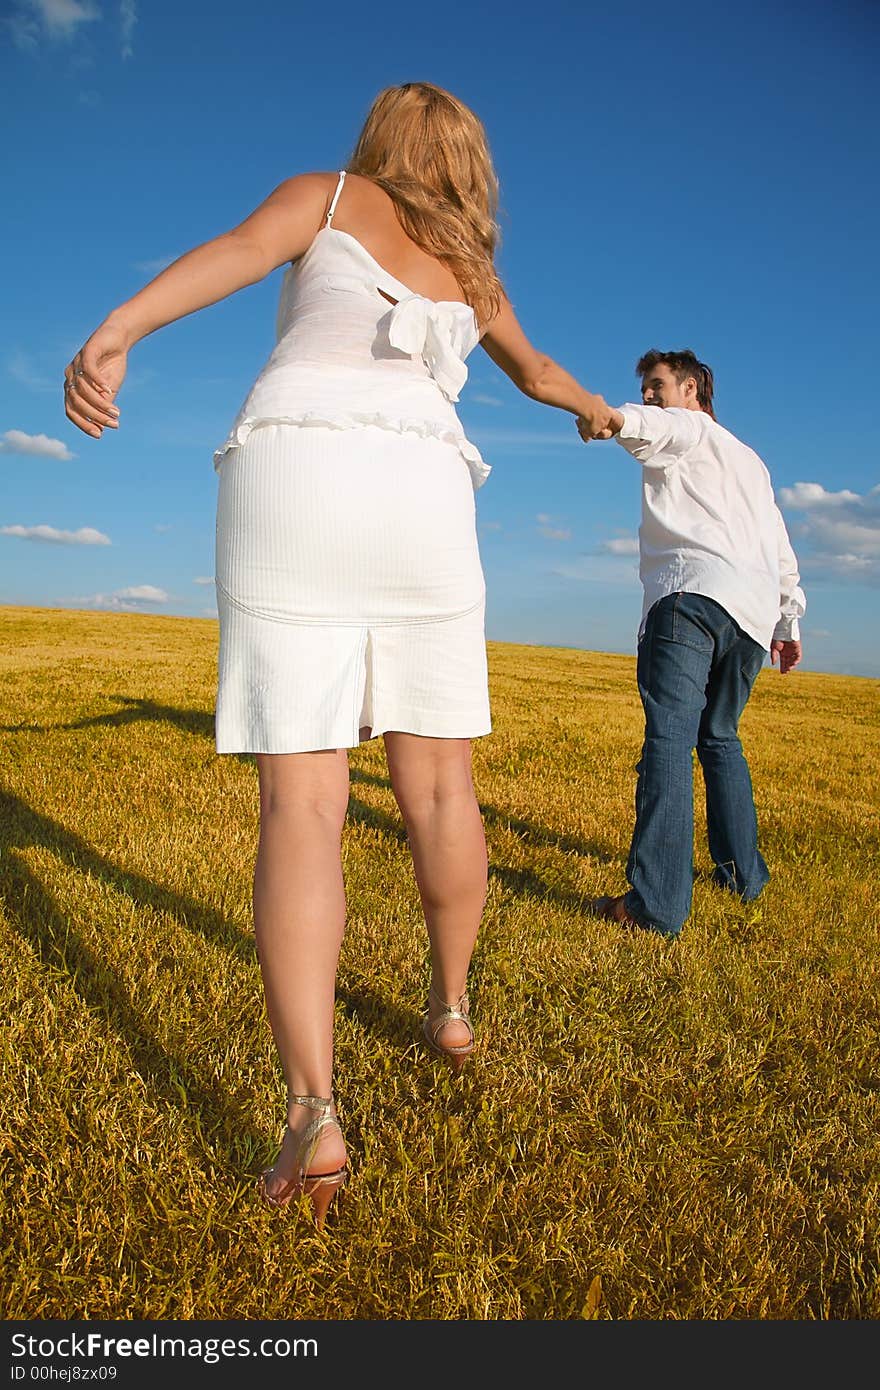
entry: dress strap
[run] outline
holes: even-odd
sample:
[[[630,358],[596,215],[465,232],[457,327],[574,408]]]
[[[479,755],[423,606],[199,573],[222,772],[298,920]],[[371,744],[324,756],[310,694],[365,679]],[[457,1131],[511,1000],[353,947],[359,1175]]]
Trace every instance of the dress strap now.
[[[343,187],[347,171],[343,170],[339,174],[339,178],[326,218],[326,225],[330,226],[335,209]]]

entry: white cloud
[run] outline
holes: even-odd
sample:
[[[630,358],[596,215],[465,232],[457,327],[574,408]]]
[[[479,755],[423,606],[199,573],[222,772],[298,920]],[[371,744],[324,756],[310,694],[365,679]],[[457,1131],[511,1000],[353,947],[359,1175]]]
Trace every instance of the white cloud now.
[[[470,396],[469,399],[476,404],[492,407],[502,407],[504,403],[502,400],[492,395],[478,393]]]
[[[817,483],[798,482],[792,487],[779,489],[779,503],[788,510],[800,514],[803,519],[793,528],[792,539],[804,575],[874,583],[880,582],[880,484],[861,495],[849,490],[830,492]]]
[[[164,590],[152,585],[137,585],[120,589],[107,594],[97,593],[87,597],[74,600],[80,606],[135,612],[142,611],[147,606],[164,604],[169,601],[170,595]]]
[[[837,508],[853,502],[857,503],[861,500],[858,494],[846,489],[836,493],[827,491],[822,485],[816,483],[796,482],[793,487],[779,489],[779,499],[783,506],[796,510],[807,510]]]
[[[86,527],[73,531],[62,530],[46,525],[27,527],[18,525],[0,527],[0,535],[6,535],[28,540],[46,543],[72,545],[111,545],[109,537],[94,528]]]
[[[76,457],[61,440],[54,439],[44,434],[29,435],[23,431],[12,429],[0,436],[0,453],[45,457],[68,461]]]
[[[173,523],[159,523],[154,526],[154,531],[161,534],[169,532],[173,529]]]
[[[637,536],[622,536],[606,540],[601,543],[601,550],[606,553],[619,556],[631,556],[639,554],[639,541]]]
[[[137,20],[137,12],[134,0],[121,0],[120,7],[120,16],[122,36],[122,47],[121,51],[123,59],[133,56],[133,35]]]
[[[101,17],[99,8],[88,0],[18,0],[14,10],[7,23],[15,43],[21,48],[36,48],[43,39],[67,41],[74,37],[81,25],[96,21]]]
[[[154,603],[162,603],[167,602],[170,596],[165,590],[151,585],[140,585],[126,588],[116,591],[114,596],[122,599]]]
[[[492,532],[500,532],[503,528],[502,523],[494,520],[489,520],[480,522],[480,529]]]
[[[204,586],[212,585],[215,583],[213,576],[200,576],[193,579],[193,583],[197,585]]]

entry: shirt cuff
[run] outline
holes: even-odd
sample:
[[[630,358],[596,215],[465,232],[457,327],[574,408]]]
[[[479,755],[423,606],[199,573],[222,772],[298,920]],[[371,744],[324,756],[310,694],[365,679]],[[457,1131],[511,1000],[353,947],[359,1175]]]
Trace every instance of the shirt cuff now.
[[[782,618],[777,624],[773,633],[773,640],[788,641],[800,641],[799,622],[797,617],[790,618]]]
[[[643,421],[637,412],[625,405],[615,407],[623,417],[623,423],[617,434],[618,439],[639,439],[644,437],[642,431]]]

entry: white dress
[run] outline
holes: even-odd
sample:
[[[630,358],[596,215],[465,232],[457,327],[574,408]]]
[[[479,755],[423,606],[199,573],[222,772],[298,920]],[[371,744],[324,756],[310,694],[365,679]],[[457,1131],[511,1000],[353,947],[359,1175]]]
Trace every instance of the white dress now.
[[[216,743],[218,753],[283,753],[352,746],[390,730],[437,737],[476,737],[490,732],[484,620],[485,589],[476,536],[474,494],[490,470],[464,432],[453,405],[467,376],[465,359],[480,338],[472,309],[457,301],[436,302],[415,294],[381,268],[357,239],[331,225],[345,175],[341,173],[325,226],[285,275],[279,308],[276,347],[252,388],[215,460],[219,481],[216,544],[216,584],[220,626]]]

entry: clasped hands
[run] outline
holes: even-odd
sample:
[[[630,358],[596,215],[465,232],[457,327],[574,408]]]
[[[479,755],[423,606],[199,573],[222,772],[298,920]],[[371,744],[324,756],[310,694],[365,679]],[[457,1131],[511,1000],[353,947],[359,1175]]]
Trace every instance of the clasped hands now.
[[[620,413],[608,405],[601,395],[590,395],[588,404],[576,418],[576,426],[581,439],[586,443],[594,439],[605,440],[612,438],[622,424],[622,417]]]

